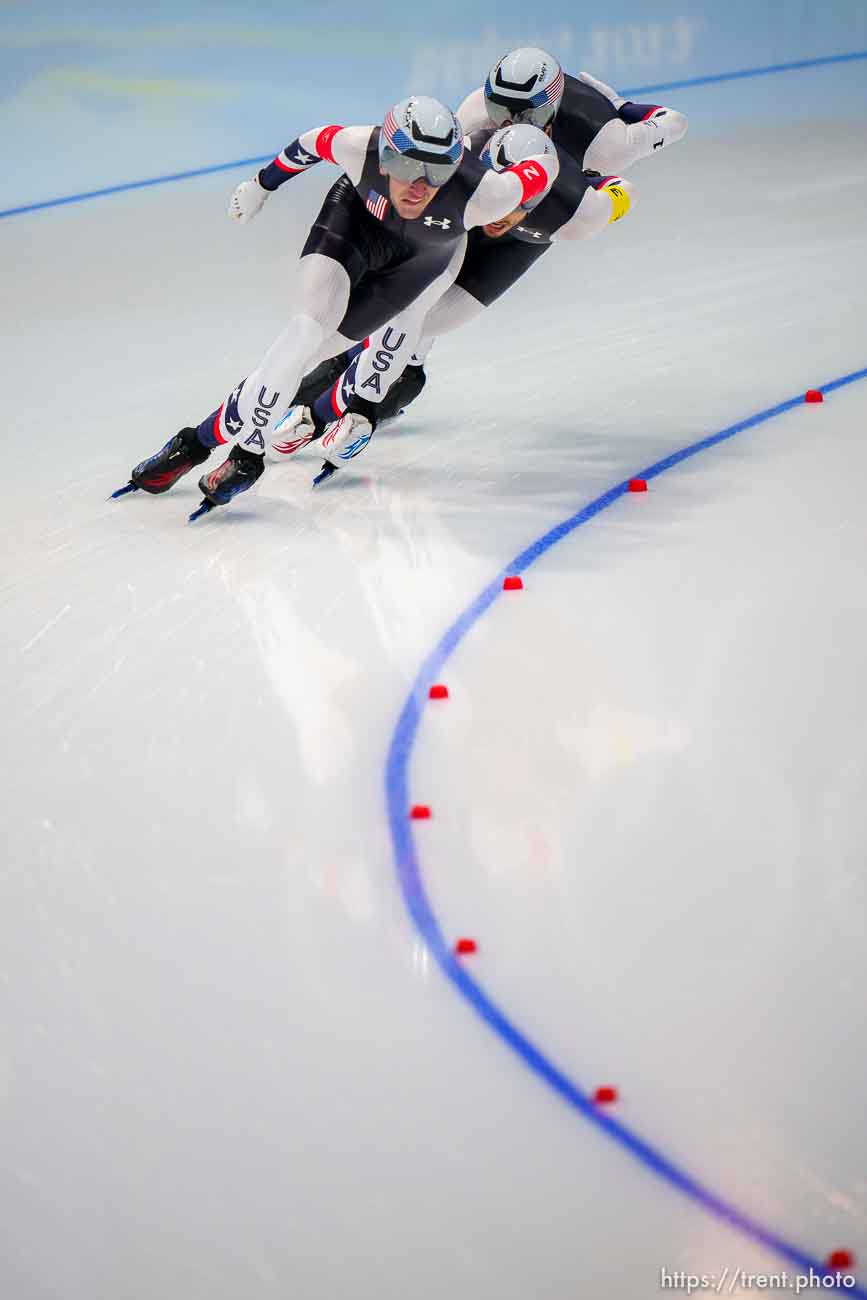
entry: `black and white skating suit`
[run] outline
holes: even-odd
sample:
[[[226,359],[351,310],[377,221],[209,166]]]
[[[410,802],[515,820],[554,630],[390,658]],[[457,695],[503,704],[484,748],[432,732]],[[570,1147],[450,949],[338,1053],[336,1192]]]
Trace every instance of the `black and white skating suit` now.
[[[199,438],[217,443],[235,440],[250,451],[263,451],[272,430],[289,407],[302,376],[324,359],[342,351],[418,302],[423,315],[453,281],[463,257],[467,231],[502,217],[528,198],[546,191],[559,170],[556,158],[528,159],[500,173],[488,171],[468,152],[453,178],[442,186],[418,218],[402,220],[389,202],[388,178],[380,174],[378,152],[379,126],[328,126],[305,132],[257,174],[258,187],[269,192],[321,161],[331,161],[345,173],[329,191],[302,250],[290,321],[258,366],[199,427]]]

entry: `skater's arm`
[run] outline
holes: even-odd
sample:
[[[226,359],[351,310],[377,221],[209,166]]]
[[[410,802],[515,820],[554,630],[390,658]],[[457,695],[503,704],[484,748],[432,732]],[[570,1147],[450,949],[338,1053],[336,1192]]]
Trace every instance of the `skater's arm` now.
[[[485,174],[468,203],[463,223],[467,229],[497,221],[537,195],[547,193],[559,173],[559,161],[555,155],[547,154],[543,156],[532,156],[501,171],[490,171]]]
[[[589,85],[607,99],[608,99],[616,111],[627,101],[608,85],[587,72],[582,70],[578,72],[577,80]]]
[[[269,195],[286,181],[324,160],[341,167],[355,185],[360,180],[371,135],[376,128],[369,126],[356,126],[345,128],[335,125],[313,129],[305,133],[286,147],[252,179],[242,182],[233,193],[229,206],[229,217],[243,224],[250,220],[260,209]]]
[[[476,130],[492,127],[485,102],[483,87],[479,87],[468,95],[458,109],[456,115],[465,134],[470,134]]]
[[[265,167],[258,174],[258,181],[265,190],[273,191],[288,180],[322,161],[334,163],[346,172],[354,183],[359,181],[372,126],[344,127],[332,125],[310,130],[288,145]]]
[[[622,218],[627,214],[635,200],[635,190],[629,181],[615,176],[594,179],[588,186],[573,216],[551,236],[552,241],[575,240],[587,239],[598,233],[608,225]]]

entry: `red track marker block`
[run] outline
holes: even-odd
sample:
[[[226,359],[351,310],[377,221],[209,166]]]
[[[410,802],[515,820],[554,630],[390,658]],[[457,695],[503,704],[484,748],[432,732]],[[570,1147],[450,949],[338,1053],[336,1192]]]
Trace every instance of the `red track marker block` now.
[[[523,582],[521,576],[513,575],[505,578],[503,582],[503,590],[519,590],[523,589]]]
[[[805,403],[820,403],[824,401],[823,393],[819,390],[808,390],[805,395]]]
[[[629,480],[628,489],[630,493],[646,492],[648,490],[646,481],[639,478]]]
[[[478,950],[477,942],[471,938],[459,938],[455,944],[454,950],[457,955],[468,955],[475,954]]]
[[[605,1105],[615,1103],[619,1098],[618,1090],[614,1087],[610,1086],[601,1086],[595,1090],[593,1101],[599,1105]]]
[[[445,699],[449,697],[448,687],[443,684],[435,684],[430,687],[429,692],[429,698],[433,700],[436,699]]]
[[[414,805],[411,809],[410,818],[414,820],[431,819],[431,810],[429,806],[425,805]]]
[[[826,1267],[833,1272],[839,1272],[850,1273],[854,1267],[854,1256],[849,1250],[843,1249],[832,1251],[826,1262]]]

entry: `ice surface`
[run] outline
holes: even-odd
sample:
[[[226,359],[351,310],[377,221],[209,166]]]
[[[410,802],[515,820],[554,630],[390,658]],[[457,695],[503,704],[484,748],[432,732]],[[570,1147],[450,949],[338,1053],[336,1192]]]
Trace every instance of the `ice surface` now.
[[[773,1271],[783,1263],[672,1190],[553,1096],[462,1002],[431,963],[400,899],[385,811],[384,761],[396,720],[421,661],[454,618],[523,546],[614,484],[674,450],[818,384],[867,366],[867,124],[860,116],[842,133],[820,115],[823,74],[814,72],[814,119],[722,127],[739,85],[690,92],[718,111],[675,150],[634,170],[640,205],[593,245],[556,249],[478,324],[437,345],[424,398],[320,494],[309,490],[320,459],[309,451],[194,528],[184,521],[200,497],[191,478],[165,497],[105,501],[140,456],[213,407],[272,341],[292,293],[292,262],[326,179],[278,195],[253,227],[235,229],[223,217],[230,175],[3,222],[6,401],[2,546],[5,842],[0,970],[4,1294],[15,1300],[239,1300],[643,1299],[657,1294],[659,1269]],[[818,1259],[840,1245],[867,1259],[864,663],[867,659],[865,381],[762,425],[652,481],[553,548],[468,634],[445,669],[451,699],[426,711],[410,766],[412,795],[435,809],[417,833],[425,879],[445,934],[480,939],[471,969],[520,1027],[580,1086],[618,1085],[618,1117],[727,1200]]]

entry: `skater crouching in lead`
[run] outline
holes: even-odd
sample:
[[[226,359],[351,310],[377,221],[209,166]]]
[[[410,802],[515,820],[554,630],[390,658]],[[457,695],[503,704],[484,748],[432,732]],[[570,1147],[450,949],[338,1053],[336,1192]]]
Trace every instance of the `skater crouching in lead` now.
[[[256,482],[263,469],[265,447],[293,400],[302,376],[326,359],[365,339],[411,305],[421,319],[459,273],[468,230],[500,220],[525,201],[547,193],[559,173],[556,151],[523,160],[499,172],[486,169],[479,159],[464,151],[462,131],[454,114],[440,102],[420,95],[400,101],[386,116],[382,126],[326,127],[305,132],[253,178],[236,187],[228,214],[243,224],[257,213],[273,190],[322,160],[333,162],[345,171],[327,195],[300,255],[295,312],[258,367],[198,426],[184,428],[158,452],[133,468],[129,484],[115,495],[138,489],[160,494],[207,457],[214,446],[235,443],[228,460],[199,481],[205,500],[192,517],[227,502]],[[358,398],[323,431],[330,466],[352,457],[368,443],[377,419],[374,405]]]

